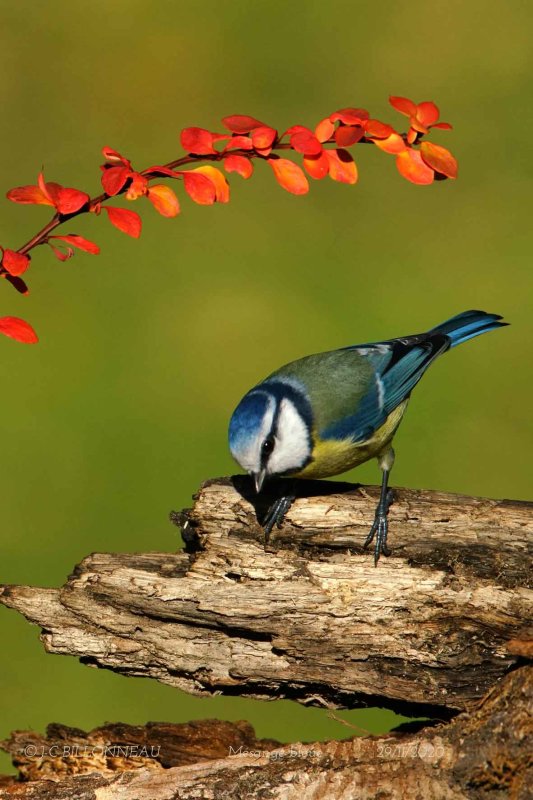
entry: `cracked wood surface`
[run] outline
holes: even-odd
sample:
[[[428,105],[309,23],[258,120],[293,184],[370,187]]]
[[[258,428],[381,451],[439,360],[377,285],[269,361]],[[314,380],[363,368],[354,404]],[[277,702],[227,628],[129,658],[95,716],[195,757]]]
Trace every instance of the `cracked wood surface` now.
[[[355,738],[343,741],[282,745],[269,740],[257,740],[247,723],[226,723],[210,720],[184,725],[151,722],[146,726],[108,725],[87,733],[57,725],[49,726],[46,737],[27,731],[15,732],[4,745],[28,783],[6,776],[0,779],[0,800],[203,800],[268,800],[360,800],[420,798],[427,800],[527,800],[533,783],[532,732],[533,669],[528,665],[505,677],[471,712],[459,715],[450,723],[407,733],[392,733],[382,737]],[[114,754],[116,745],[157,748],[157,756],[126,757]],[[82,758],[72,757],[73,746],[82,749]],[[68,756],[58,755],[67,745]]]
[[[17,586],[2,587],[0,600],[43,628],[42,641],[49,652],[75,655],[89,665],[109,668],[127,675],[147,676],[196,694],[223,693],[269,699],[286,697],[310,704],[353,708],[362,705],[386,705],[411,714],[426,711],[445,717],[472,706],[513,667],[531,644],[531,552],[533,512],[532,503],[492,500],[425,491],[398,490],[390,514],[391,557],[381,559],[377,568],[360,546],[373,518],[378,488],[328,482],[298,482],[301,494],[266,549],[258,521],[280,486],[273,484],[267,496],[254,497],[245,478],[207,482],[201,487],[192,509],[174,517],[184,527],[185,553],[93,554],[77,566],[62,590]]]

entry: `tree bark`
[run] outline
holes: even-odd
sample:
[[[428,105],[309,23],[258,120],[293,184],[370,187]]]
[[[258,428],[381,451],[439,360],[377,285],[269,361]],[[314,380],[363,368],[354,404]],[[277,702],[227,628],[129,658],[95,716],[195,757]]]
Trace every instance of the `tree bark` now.
[[[75,655],[89,665],[109,668],[127,675],[147,676],[196,694],[224,693],[265,699],[290,698],[303,703],[339,707],[385,705],[412,715],[431,713],[445,719],[472,706],[513,667],[531,645],[530,557],[533,526],[533,503],[481,499],[441,493],[398,490],[390,514],[391,557],[381,559],[377,567],[360,546],[372,521],[378,489],[330,482],[301,482],[299,497],[267,547],[258,521],[282,485],[272,485],[269,495],[253,496],[246,478],[208,482],[201,487],[193,509],[173,516],[184,527],[185,553],[93,554],[77,566],[62,590],[5,585],[0,600],[43,628],[42,641],[49,652]]]
[[[502,800],[527,800],[533,783],[531,706],[533,697],[532,667],[524,667],[505,677],[470,714],[461,714],[450,723],[409,733],[393,733],[382,737],[354,738],[347,741],[280,746],[269,740],[257,740],[248,724],[211,721],[181,725],[149,723],[146,727],[111,725],[86,733],[57,725],[49,726],[46,738],[30,732],[17,732],[2,746],[12,754],[26,781],[22,784],[11,778],[0,779],[0,800],[194,800],[234,800],[239,797],[248,800],[360,800],[420,798],[427,800]],[[129,748],[146,748],[149,755],[132,756]]]

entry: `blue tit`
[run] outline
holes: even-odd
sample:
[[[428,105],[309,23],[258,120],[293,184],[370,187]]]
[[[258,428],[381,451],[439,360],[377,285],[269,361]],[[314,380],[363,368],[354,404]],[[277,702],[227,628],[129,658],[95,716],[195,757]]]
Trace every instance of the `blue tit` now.
[[[290,363],[274,372],[245,395],[232,415],[229,427],[229,444],[232,455],[241,467],[253,477],[256,491],[260,492],[265,480],[273,477],[324,478],[347,471],[375,457],[382,471],[381,491],[372,526],[364,544],[366,548],[375,538],[374,559],[376,565],[381,553],[387,556],[388,512],[393,493],[388,489],[389,474],[394,462],[393,438],[404,414],[412,390],[435,359],[449,349],[483,333],[507,325],[499,315],[472,310],[457,315],[427,332],[384,341],[353,346],[305,357]],[[287,496],[277,500],[267,514],[264,526],[266,539],[275,525],[279,525],[295,497]]]

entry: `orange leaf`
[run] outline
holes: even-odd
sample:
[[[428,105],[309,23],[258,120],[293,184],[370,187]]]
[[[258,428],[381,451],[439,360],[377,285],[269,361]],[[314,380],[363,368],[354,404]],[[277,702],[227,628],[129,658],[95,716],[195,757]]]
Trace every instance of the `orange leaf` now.
[[[424,163],[419,151],[411,148],[408,148],[398,154],[396,158],[396,162],[398,170],[403,177],[412,182],[419,185],[427,185],[432,183],[434,179],[434,171]]]
[[[0,318],[0,333],[24,343],[38,343],[38,336],[30,324],[19,318],[10,316]]]
[[[396,133],[393,133],[385,139],[374,139],[374,144],[380,149],[387,153],[394,154],[400,153],[407,149],[404,141],[400,135]]]
[[[325,150],[318,156],[311,156],[309,157],[305,156],[303,160],[304,167],[308,174],[315,179],[319,180],[325,178],[329,172],[329,160]]]
[[[215,189],[215,200],[220,203],[225,203],[229,202],[229,184],[222,172],[215,167],[208,165],[207,165],[196,168],[192,172],[199,173],[211,181]]]
[[[71,188],[66,188],[60,187],[55,205],[60,214],[69,214],[74,213],[89,201],[89,195],[84,192]],[[47,184],[47,188],[51,185]]]
[[[174,217],[178,215],[180,211],[180,207],[179,202],[173,190],[169,187],[165,185],[153,185],[148,188],[147,194],[148,198],[158,212],[165,217]]]
[[[108,161],[113,164],[126,166],[131,170],[131,162],[126,158],[112,148],[106,146],[102,148],[102,153],[106,159]]]
[[[389,125],[373,119],[369,119],[364,125],[365,131],[367,136],[382,139],[389,137],[395,130]]]
[[[133,238],[137,238],[141,235],[142,221],[139,214],[130,210],[121,208],[114,207],[102,206],[103,210],[108,214],[109,221],[120,230]]]
[[[307,156],[318,156],[322,151],[322,146],[318,139],[312,131],[302,126],[297,126],[300,130],[291,131],[290,142],[293,149]]]
[[[438,108],[432,101],[425,101],[417,105],[416,117],[424,126],[433,126],[438,120],[440,113]]]
[[[181,145],[187,152],[200,155],[207,154],[212,154],[216,152],[213,146],[213,136],[208,130],[197,127],[190,127],[182,130],[180,136]]]
[[[17,252],[10,249],[5,249],[2,260],[2,265],[12,276],[18,276],[24,273],[29,266],[30,262],[30,258],[26,255]]]
[[[52,250],[56,258],[62,262],[69,260],[74,254],[74,250],[70,247],[65,248],[61,249],[50,242],[48,243]]]
[[[137,172],[131,172],[131,182],[126,192],[125,196],[127,200],[133,201],[146,194],[148,186],[148,181],[146,177]]]
[[[248,133],[254,129],[265,126],[266,124],[248,115],[231,115],[224,118],[222,121],[225,127],[231,131],[238,134],[244,134]]]
[[[335,142],[340,147],[346,147],[355,144],[363,138],[364,134],[363,128],[359,126],[339,126],[335,133]]]
[[[315,135],[319,142],[323,143],[330,139],[335,131],[335,127],[329,118],[325,118],[318,123],[315,129]]]
[[[74,234],[69,234],[65,235],[58,235],[50,236],[49,239],[58,239],[91,254],[99,254],[100,250],[99,246],[95,243],[81,236]]]
[[[431,127],[433,128],[437,128],[446,130],[450,130],[454,128],[453,127],[450,123],[444,122],[436,122],[438,123],[434,123]]]
[[[274,129],[267,126],[263,126],[253,130],[251,134],[251,138],[253,146],[256,150],[260,151],[263,155],[267,155],[271,152],[273,143],[277,136],[277,131]]]
[[[300,167],[290,160],[273,156],[267,160],[273,170],[278,183],[287,191],[296,195],[301,195],[306,194],[309,190],[309,185],[306,176]]]
[[[122,165],[121,166],[103,167],[103,172],[101,180],[104,191],[110,196],[118,194],[126,182],[130,174],[130,168]]]
[[[358,177],[357,168],[350,153],[345,150],[326,150],[329,163],[329,174],[332,179],[341,182],[349,184],[355,184]]]
[[[247,136],[241,135],[237,135],[230,138],[230,139],[224,148],[224,152],[230,150],[237,149],[252,150],[253,148],[252,140]]]
[[[417,107],[415,103],[411,100],[407,98],[396,96],[389,96],[389,102],[396,110],[405,115],[410,116],[416,116]]]
[[[420,151],[422,158],[426,164],[434,170],[451,178],[457,178],[457,161],[447,149],[431,142],[422,142]]]
[[[28,186],[16,187],[7,192],[7,198],[16,203],[25,204],[36,204],[55,205],[41,190],[38,186]]]
[[[369,113],[365,109],[349,108],[344,108],[330,115],[330,122],[340,121],[348,125],[360,125],[365,120],[369,118]]]
[[[210,205],[214,203],[216,199],[216,191],[214,183],[206,176],[198,173],[197,170],[191,170],[181,172],[184,181],[185,189],[193,201],[199,204]]]
[[[250,159],[240,155],[229,155],[224,160],[224,168],[229,173],[236,172],[246,179],[252,175],[253,171],[253,165]]]

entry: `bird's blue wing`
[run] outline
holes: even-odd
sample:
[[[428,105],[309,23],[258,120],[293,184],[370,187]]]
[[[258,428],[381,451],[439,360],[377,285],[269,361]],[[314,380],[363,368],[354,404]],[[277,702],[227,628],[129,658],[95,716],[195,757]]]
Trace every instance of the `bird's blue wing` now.
[[[350,437],[355,441],[366,441],[383,424],[391,412],[406,399],[433,360],[448,348],[450,343],[447,336],[436,334],[424,334],[374,344],[362,345],[348,349],[355,350],[373,365],[374,379],[361,399],[353,413],[331,424],[320,433],[323,438],[341,439]]]

